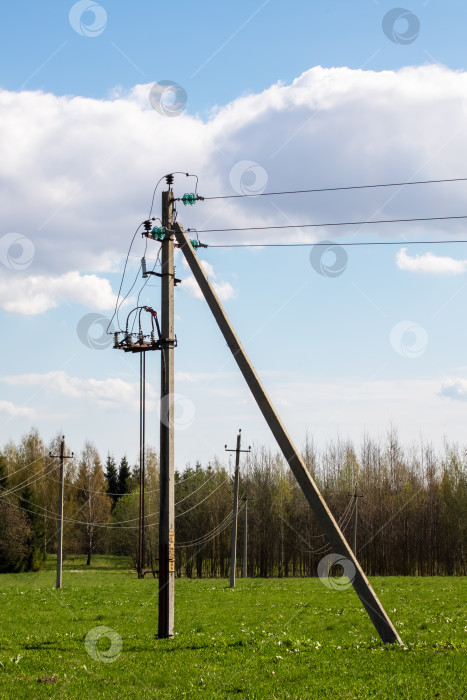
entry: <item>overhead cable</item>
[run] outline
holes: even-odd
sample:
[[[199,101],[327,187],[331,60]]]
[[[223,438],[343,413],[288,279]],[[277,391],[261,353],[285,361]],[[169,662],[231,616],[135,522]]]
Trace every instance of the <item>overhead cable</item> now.
[[[243,198],[266,196],[272,196],[296,194],[311,193],[330,192],[352,190],[369,189],[418,185],[459,182],[466,182],[467,178],[450,178],[448,179],[440,179],[417,181],[412,181],[391,183],[347,186],[294,190],[271,192],[237,194],[233,195],[224,195],[204,197],[204,200]]]

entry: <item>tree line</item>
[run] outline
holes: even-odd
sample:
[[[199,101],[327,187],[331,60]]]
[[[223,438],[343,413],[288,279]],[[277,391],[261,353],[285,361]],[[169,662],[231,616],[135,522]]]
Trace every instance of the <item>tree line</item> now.
[[[394,428],[379,442],[365,435],[359,445],[338,439],[319,451],[310,439],[305,440],[301,456],[349,542],[353,537],[355,499],[352,495],[357,484],[357,556],[368,575],[463,575],[467,573],[466,551],[467,529],[467,449],[447,443],[439,453],[427,444],[403,447]],[[315,576],[320,559],[332,551],[287,464],[280,454],[258,447],[241,462],[237,560],[239,576],[243,568],[243,546],[245,535],[245,511],[248,507],[248,576]],[[95,552],[126,556],[136,567],[138,542],[139,465],[130,465],[125,455],[118,460],[109,453],[103,463],[95,446],[87,442],[76,459],[65,461],[64,516],[64,556],[84,554],[89,565]],[[59,460],[48,455],[59,454],[60,438],[56,437],[46,446],[36,429],[31,429],[18,443],[8,442],[0,452],[0,573],[41,569],[48,555],[56,551]],[[195,577],[224,577],[229,575],[233,492],[232,465],[215,460],[204,466],[198,462],[176,472],[176,575]],[[148,447],[145,457],[145,568],[157,575],[158,553],[159,469],[157,450]]]

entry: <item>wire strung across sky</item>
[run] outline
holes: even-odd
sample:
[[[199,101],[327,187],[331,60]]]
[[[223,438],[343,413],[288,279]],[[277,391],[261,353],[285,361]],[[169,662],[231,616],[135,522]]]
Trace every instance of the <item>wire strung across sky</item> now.
[[[376,246],[395,245],[399,246],[414,245],[427,245],[467,243],[467,239],[449,239],[451,240],[419,241],[375,241],[353,242],[340,242],[334,241],[333,245],[341,247],[358,246]],[[255,247],[263,248],[264,247],[292,247],[329,246],[331,241],[316,241],[318,242],[284,243],[254,243],[232,244],[210,244],[206,247],[213,248],[232,248]]]
[[[467,177],[413,181],[315,188],[269,192],[247,193],[201,197],[205,201],[221,199],[231,199],[331,192],[363,190],[371,189],[428,185],[447,183],[456,183],[467,182]],[[467,215],[454,216],[420,217],[382,220],[314,223],[214,229],[199,229],[196,233],[217,233],[247,231],[273,230],[352,226],[376,225],[396,223],[463,220],[467,219]],[[208,248],[301,247],[319,245],[329,245],[329,242],[319,242],[313,243],[247,243],[207,244]],[[115,315],[118,323],[118,312],[136,284],[141,270],[141,265],[137,272],[134,282],[120,301],[120,296],[127,266],[134,240],[143,223],[142,222],[134,234],[127,254],[114,312],[107,329],[107,334]],[[444,241],[406,241],[402,242],[386,241],[357,242],[338,244],[343,246],[392,245],[401,245],[463,243],[467,242],[463,240],[449,240]],[[168,176],[164,176],[157,182],[153,193],[148,220],[150,220],[154,206],[156,192],[160,184]],[[197,198],[198,176],[189,173],[177,172],[172,174],[183,174],[187,177],[192,177],[196,179],[195,195]],[[148,281],[146,279],[143,287],[139,290],[138,299]],[[156,258],[153,271],[160,259]],[[175,209],[174,216],[176,221],[177,213]],[[147,238],[145,244],[145,254],[147,246]],[[188,232],[196,230],[188,228]]]
[[[394,219],[361,221],[335,222],[314,223],[294,224],[241,227],[234,228],[210,229],[197,229],[197,233],[227,232],[269,230],[277,230],[301,228],[339,227],[344,226],[352,226],[363,225],[397,223],[424,222],[431,221],[462,220],[467,219],[467,215],[450,215],[452,216],[432,217],[421,217]],[[193,229],[187,229],[188,232]]]
[[[250,194],[246,193],[231,195],[223,195],[207,197],[202,198],[206,200],[244,198],[264,196],[274,196],[296,194],[313,193],[330,192],[352,190],[370,189],[392,187],[400,187],[405,186],[460,182],[466,182],[467,178],[450,178],[448,179],[438,179],[418,181],[412,181],[392,183],[362,185],[344,186],[295,190],[273,192],[253,193]]]

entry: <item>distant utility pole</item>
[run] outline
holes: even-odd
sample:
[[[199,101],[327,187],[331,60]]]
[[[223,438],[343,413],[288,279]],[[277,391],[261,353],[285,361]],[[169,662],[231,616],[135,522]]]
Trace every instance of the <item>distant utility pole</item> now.
[[[235,588],[236,568],[237,529],[238,523],[238,496],[239,474],[239,470],[240,452],[250,452],[251,448],[250,446],[247,450],[241,450],[241,429],[239,429],[236,448],[235,450],[228,449],[226,444],[225,447],[225,451],[235,451],[236,453],[234,488],[233,518],[232,523],[231,546],[230,586]]]
[[[355,487],[354,494],[348,494],[353,495],[354,499],[354,506],[353,529],[353,546],[352,548],[354,556],[356,556],[357,542],[357,514],[358,498],[364,496],[358,493],[356,484]]]
[[[243,578],[248,578],[248,559],[247,559],[248,541],[248,496],[246,492],[242,500],[245,502],[244,523],[244,541],[243,564]]]
[[[59,495],[58,504],[59,517],[57,535],[57,563],[56,588],[59,589],[62,587],[62,567],[63,545],[63,514],[64,492],[64,459],[72,459],[74,455],[73,451],[70,456],[65,456],[65,438],[63,435],[60,445],[60,455],[53,455],[49,453],[49,457],[61,459],[60,460]]]
[[[352,585],[380,636],[383,642],[403,644],[401,639],[369,582],[314,481],[280,419],[244,349],[239,340],[202,266],[188,237],[180,223],[175,222],[174,227],[176,239],[223,335],[226,342],[281,450],[292,470],[335,553],[348,560],[353,570]]]
[[[171,187],[173,183],[173,175],[167,175],[166,180],[169,190],[162,192],[162,226],[165,231],[161,244],[161,379],[160,406],[160,509],[159,532],[159,605],[158,638],[174,637],[174,589],[175,567],[174,446],[174,350],[175,345],[174,324],[174,286],[175,282],[173,221],[174,209],[174,199]]]

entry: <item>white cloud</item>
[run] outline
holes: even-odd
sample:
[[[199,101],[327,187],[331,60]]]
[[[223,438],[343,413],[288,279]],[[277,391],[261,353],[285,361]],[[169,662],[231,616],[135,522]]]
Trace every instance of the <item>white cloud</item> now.
[[[24,315],[34,315],[43,313],[63,302],[75,302],[93,309],[107,310],[115,307],[116,297],[112,291],[109,281],[93,274],[87,275],[81,275],[75,271],[71,271],[59,277],[34,276],[24,277],[18,273],[12,274],[0,281],[0,307],[9,312]]]
[[[198,382],[196,376],[191,373],[181,372],[175,372],[175,381],[179,381],[183,382],[184,381],[192,383]]]
[[[201,263],[212,284],[215,291],[221,301],[225,301],[235,297],[235,292],[232,286],[229,282],[219,282],[215,281],[217,276],[212,265],[208,262],[202,259]],[[193,275],[191,275],[184,279],[182,288],[192,296],[199,299],[203,299],[203,295]],[[187,264],[184,260],[184,265],[187,266]]]
[[[433,65],[378,72],[340,68],[312,68],[288,85],[278,83],[259,94],[248,95],[212,112],[207,120],[186,113],[172,119],[161,116],[148,105],[149,85],[137,85],[128,93],[106,100],[0,90],[0,180],[5,194],[0,215],[0,235],[14,230],[31,238],[37,251],[30,267],[21,273],[21,280],[49,280],[49,288],[35,289],[30,302],[20,299],[25,286],[15,281],[11,293],[12,273],[1,287],[2,308],[21,313],[42,312],[65,299],[87,303],[95,297],[100,308],[111,308],[110,289],[99,283],[73,284],[66,276],[113,269],[126,253],[136,227],[146,217],[153,186],[163,173],[179,170],[198,174],[200,195],[235,194],[230,175],[235,165],[242,161],[257,163],[267,176],[267,190],[358,184],[464,175],[467,152],[467,116],[463,97],[467,94],[467,73]],[[464,184],[452,184],[311,196],[201,201],[189,209],[179,206],[179,218],[186,227],[203,229],[379,218],[403,218],[465,212]],[[203,242],[272,242],[338,238],[348,229],[313,229],[199,234]],[[410,224],[410,235],[453,235],[464,223],[451,222],[441,231],[439,222]],[[407,224],[365,229],[372,237],[407,234]],[[193,188],[192,180],[177,175],[175,182],[176,197]],[[234,295],[230,284],[217,280],[218,291],[224,300]],[[25,208],[34,213],[23,226],[18,223],[18,213]],[[140,258],[145,244],[137,235],[132,252]],[[235,186],[251,188],[253,183],[240,182]],[[193,281],[184,285],[197,294]],[[256,171],[250,168],[243,177],[252,177]],[[159,191],[156,198],[155,213],[159,212]]]
[[[44,374],[36,373],[1,377],[1,381],[9,385],[27,387],[39,387],[50,392],[61,394],[69,399],[87,399],[105,408],[114,407],[130,406],[134,408],[139,405],[139,383],[125,381],[119,378],[110,378],[102,380],[94,379],[83,379],[69,376],[65,371],[53,371]],[[148,410],[152,410],[155,405],[155,393],[148,382],[146,392],[148,400],[147,405]]]
[[[443,383],[440,391],[440,395],[453,400],[462,401],[467,401],[467,380],[459,379],[450,379]]]
[[[17,406],[12,403],[8,401],[0,401],[0,414],[7,415],[13,417],[22,417],[33,418],[35,415],[35,410],[25,407]]]
[[[412,257],[408,256],[406,248],[402,248],[396,255],[396,263],[399,269],[415,272],[441,275],[442,274],[456,275],[464,273],[467,269],[467,260],[458,260],[445,256],[437,256],[430,252],[422,254],[417,254]]]

